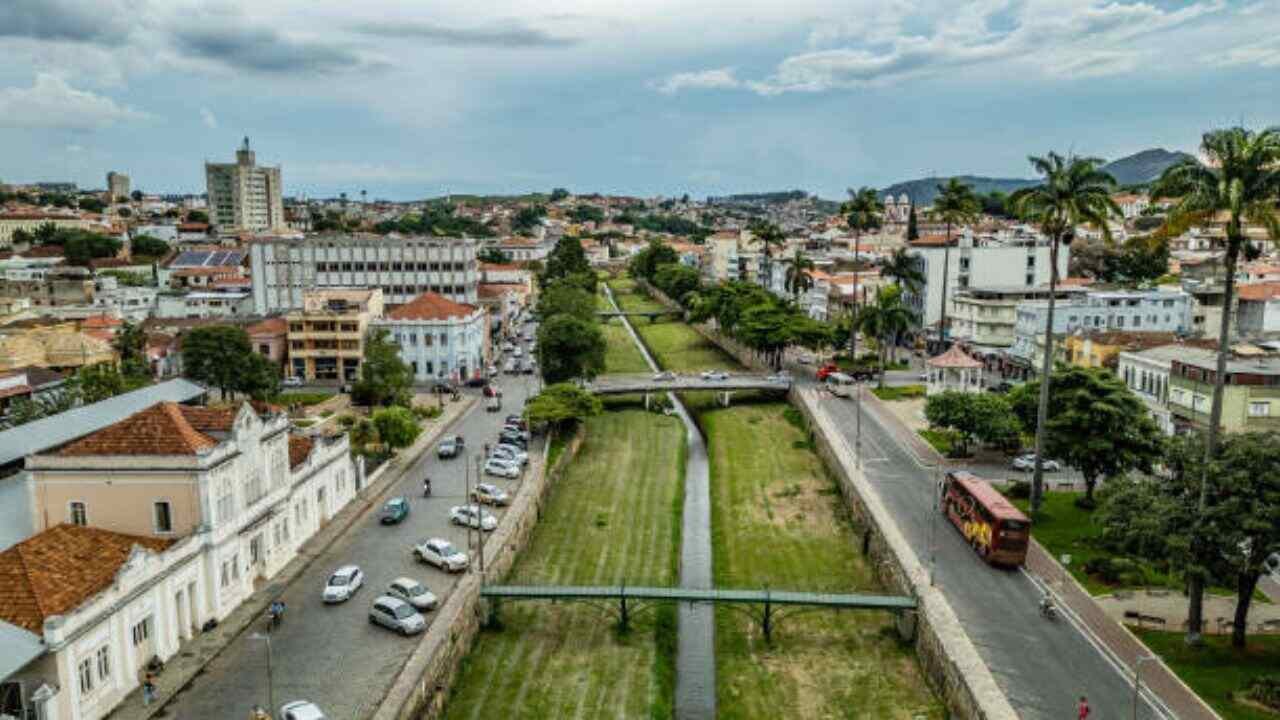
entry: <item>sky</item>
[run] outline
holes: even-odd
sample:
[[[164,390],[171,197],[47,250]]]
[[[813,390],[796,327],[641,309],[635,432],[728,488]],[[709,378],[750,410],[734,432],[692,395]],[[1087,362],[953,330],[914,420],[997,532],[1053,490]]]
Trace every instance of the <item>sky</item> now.
[[[108,169],[128,173],[137,189],[162,193],[204,192],[203,161],[228,162],[247,135],[261,164],[281,165],[287,195],[367,197],[406,200],[451,193],[512,193],[552,189],[637,195],[708,195],[800,188],[834,200],[852,188],[934,175],[1028,176],[1027,155],[1057,150],[1114,159],[1152,146],[1195,152],[1201,132],[1214,127],[1280,125],[1280,0],[733,0],[419,0],[219,0],[1,0],[0,22],[0,182],[72,180],[87,188],[102,188]]]

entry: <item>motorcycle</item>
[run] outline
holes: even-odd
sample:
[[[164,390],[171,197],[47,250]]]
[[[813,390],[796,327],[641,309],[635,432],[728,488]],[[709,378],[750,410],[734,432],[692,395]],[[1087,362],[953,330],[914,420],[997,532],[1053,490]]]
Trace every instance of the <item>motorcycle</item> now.
[[[429,479],[424,480],[423,489],[423,498],[430,497],[431,493],[431,483]]]
[[[285,610],[284,602],[272,602],[267,613],[270,625],[273,631],[278,628],[282,621]]]
[[[1041,599],[1039,607],[1041,616],[1048,620],[1053,621],[1057,619],[1057,609],[1051,597],[1046,594]]]

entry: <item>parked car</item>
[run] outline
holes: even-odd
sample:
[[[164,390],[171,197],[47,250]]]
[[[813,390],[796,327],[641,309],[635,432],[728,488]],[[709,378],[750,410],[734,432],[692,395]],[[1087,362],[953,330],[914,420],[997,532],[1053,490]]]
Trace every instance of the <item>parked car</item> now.
[[[449,382],[442,379],[436,379],[431,386],[431,392],[438,394],[454,393],[454,386]]]
[[[499,444],[505,443],[513,445],[523,450],[527,450],[528,443],[521,433],[504,431],[499,434],[498,441]]]
[[[709,380],[716,381],[729,379],[729,375],[727,372],[720,370],[708,370],[701,372],[700,377],[704,380]]]
[[[652,377],[652,382],[657,382],[672,381],[676,380],[676,374],[670,371],[665,371],[654,374]]]
[[[818,381],[824,381],[832,374],[840,371],[838,366],[833,363],[825,363],[815,372],[815,376]]]
[[[359,567],[354,565],[348,565],[339,568],[330,576],[323,591],[323,602],[328,603],[338,603],[347,601],[363,584],[364,576]]]
[[[523,466],[528,463],[528,453],[524,450],[508,443],[500,443],[492,449],[490,456],[518,463]]]
[[[384,505],[379,516],[381,524],[396,524],[404,520],[409,513],[410,507],[408,500],[403,495],[389,499]]]
[[[467,379],[466,384],[469,387],[479,387],[487,385],[487,379],[484,375],[478,374]]]
[[[280,713],[281,720],[328,720],[323,713],[314,703],[299,700],[287,703],[280,708]]]
[[[527,359],[521,363],[520,369],[521,373],[526,374],[532,374],[535,369],[535,364],[531,359]]]
[[[520,415],[512,414],[505,417],[504,424],[507,425],[514,425],[523,430],[528,430],[527,423]]]
[[[487,376],[491,379],[496,378],[499,374],[499,369],[496,364],[491,364],[487,366],[486,371]]]
[[[501,397],[503,394],[501,388],[491,384],[486,384],[483,389],[482,394],[485,397]]]
[[[513,351],[516,347],[512,342],[508,341],[502,343],[501,348],[502,352],[509,353]]]
[[[469,563],[468,556],[463,552],[456,549],[449,541],[439,538],[431,538],[420,543],[413,548],[413,553],[418,560],[449,572],[456,572],[466,569]]]
[[[517,367],[516,363],[514,359],[508,358],[504,363],[503,372],[507,374],[513,374],[517,372]]]
[[[1035,468],[1035,458],[1034,454],[1025,454],[1014,458],[1010,466],[1016,470],[1027,472],[1032,472]],[[1044,472],[1057,472],[1061,470],[1061,464],[1055,460],[1044,458],[1041,462]]]
[[[514,348],[512,351],[512,356],[515,358],[521,358],[524,356],[524,352],[522,348],[518,346],[514,346]]]
[[[497,518],[476,505],[454,506],[450,511],[450,522],[460,526],[467,526],[485,531],[494,531],[497,526]]]
[[[460,436],[452,435],[454,436],[447,436],[437,445],[437,454],[439,459],[445,459],[457,457],[464,450],[464,444]]]
[[[485,461],[484,470],[484,474],[489,475],[508,478],[518,478],[520,474],[520,467],[515,462],[494,457],[491,457]]]
[[[369,614],[370,622],[407,636],[422,632],[426,629],[426,619],[413,606],[402,600],[385,594],[375,600]]]
[[[281,383],[282,387],[301,387],[304,383],[303,377],[291,376],[283,379]]]
[[[499,412],[502,408],[502,402],[500,397],[492,396],[487,398],[485,406],[487,412]]]
[[[471,491],[471,500],[481,504],[489,504],[497,506],[505,506],[509,504],[510,500],[509,494],[504,490],[494,485],[487,483],[479,483]]]
[[[438,599],[424,584],[407,577],[399,577],[389,584],[386,594],[408,603],[416,609],[421,610],[434,610],[438,605]]]
[[[531,434],[526,429],[514,424],[508,423],[503,425],[500,433],[508,433],[517,434],[527,441],[531,438]]]

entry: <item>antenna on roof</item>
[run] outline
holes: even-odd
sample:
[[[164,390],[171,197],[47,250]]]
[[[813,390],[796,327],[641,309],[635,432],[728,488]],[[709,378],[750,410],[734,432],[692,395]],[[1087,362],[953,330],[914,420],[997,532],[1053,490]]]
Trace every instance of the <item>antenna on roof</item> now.
[[[250,148],[250,143],[249,138],[246,134],[243,139],[243,150],[248,151]]]

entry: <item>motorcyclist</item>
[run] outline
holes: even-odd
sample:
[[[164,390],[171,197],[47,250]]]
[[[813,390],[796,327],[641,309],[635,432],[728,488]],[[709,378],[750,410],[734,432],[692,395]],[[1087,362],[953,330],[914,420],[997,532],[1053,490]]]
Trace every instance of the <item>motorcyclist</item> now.
[[[429,477],[423,479],[423,491],[424,497],[431,496],[431,481]]]
[[[269,607],[269,612],[273,625],[278,625],[281,621],[286,607],[283,601],[279,599],[272,601]]]
[[[1056,608],[1052,597],[1047,593],[1043,594],[1039,604],[1039,608],[1042,615],[1048,617],[1053,617],[1056,613]]]

